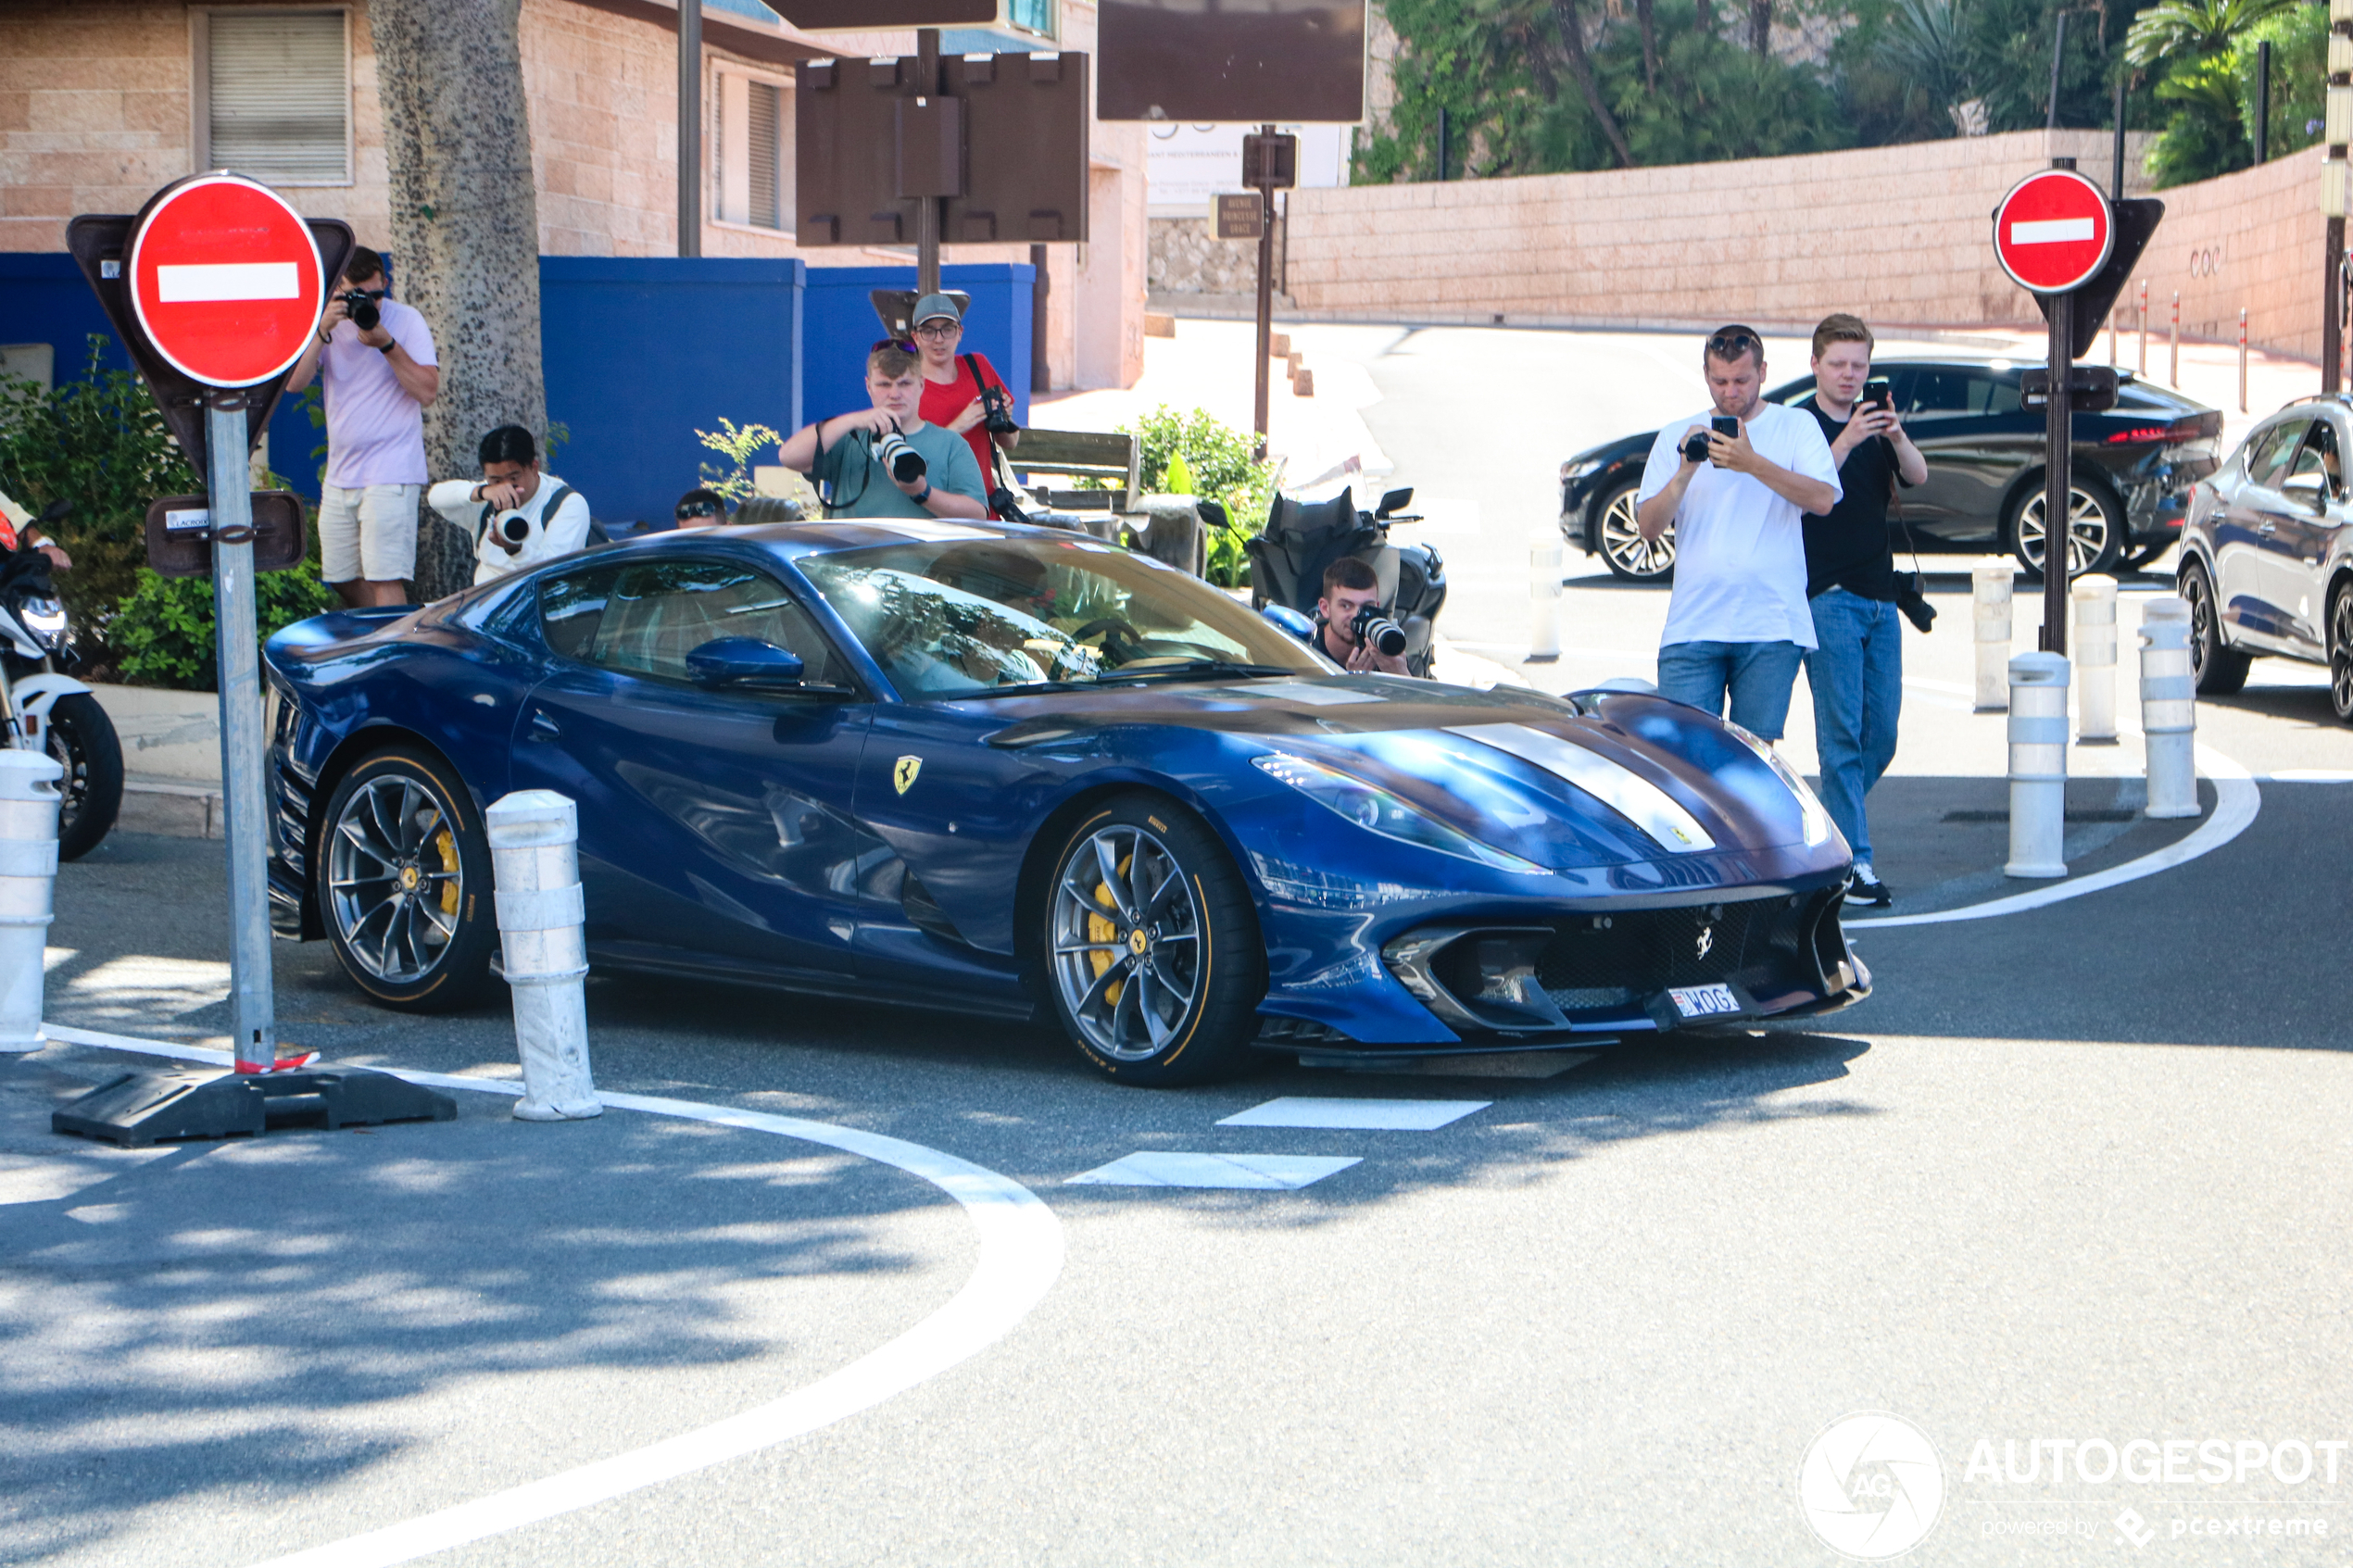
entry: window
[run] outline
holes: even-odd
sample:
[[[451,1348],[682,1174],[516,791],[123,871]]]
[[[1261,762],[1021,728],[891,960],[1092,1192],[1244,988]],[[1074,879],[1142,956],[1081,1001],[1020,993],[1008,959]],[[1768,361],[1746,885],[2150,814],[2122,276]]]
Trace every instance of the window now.
[[[711,561],[663,561],[623,569],[606,568],[547,580],[541,596],[542,626],[550,647],[559,654],[623,672],[681,683],[688,681],[686,656],[710,642],[734,636],[765,641],[800,656],[809,685],[852,685],[849,668],[783,585],[752,569]]]
[[[1051,41],[1058,37],[1057,0],[1005,0],[1002,12],[1005,22],[1015,31]]]
[[[2297,449],[2309,426],[2309,415],[2288,419],[2250,441],[2246,448],[2246,472],[2251,483],[2262,485],[2273,483],[2282,467]]]
[[[198,162],[205,169],[230,169],[273,185],[347,184],[352,182],[347,15],[340,9],[271,11],[220,10],[197,16]]]
[[[2022,404],[2019,382],[1988,372],[1958,370],[1923,369],[1917,373],[1908,412],[1933,417],[1999,415],[2019,412]]]
[[[715,163],[719,190],[714,215],[721,221],[786,232],[793,228],[792,105],[785,88],[777,82],[731,71],[718,74],[718,153]]]
[[[2279,483],[2278,488],[2287,489],[2300,479],[2320,493],[2333,497],[2339,493],[2339,457],[2334,428],[2327,419],[2320,419],[2313,421],[2307,438],[2299,448],[2287,473]]]

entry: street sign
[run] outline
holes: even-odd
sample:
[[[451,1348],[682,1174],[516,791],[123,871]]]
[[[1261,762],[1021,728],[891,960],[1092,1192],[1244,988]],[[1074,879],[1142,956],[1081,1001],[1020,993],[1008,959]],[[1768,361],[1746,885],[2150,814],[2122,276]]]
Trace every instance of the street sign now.
[[[2131,198],[2111,203],[2114,236],[2108,259],[2094,277],[2076,292],[2072,308],[2073,327],[2070,358],[2080,358],[2089,352],[2119,294],[2128,282],[2164,214],[2164,202],[2152,198]],[[2037,304],[2048,318],[2053,295],[2036,295]]]
[[[2015,282],[2038,294],[2059,294],[2077,289],[2095,276],[2109,257],[2115,228],[2106,195],[2095,182],[2070,169],[2051,169],[2028,176],[2010,190],[1994,213],[1994,244],[1997,259]]]
[[[1257,0],[1204,5],[1203,0],[1099,0],[1097,10],[1098,115],[1106,121],[1356,123],[1365,119],[1368,37],[1366,0]]]
[[[1290,189],[1297,185],[1298,135],[1269,131],[1245,135],[1242,149],[1242,182],[1257,189]]]
[[[193,380],[216,387],[245,387],[281,376],[299,358],[324,309],[326,279],[318,244],[302,216],[268,186],[222,172],[189,180],[168,190],[143,213],[131,237],[125,267],[131,304],[143,332],[163,360]]]
[[[2119,392],[2119,373],[2112,366],[2072,366],[2067,383],[2069,407],[2072,412],[2101,412],[2115,408]],[[2030,412],[2044,412],[2049,408],[2052,379],[2047,368],[2023,370],[2020,380],[2021,409]]]
[[[206,495],[174,495],[151,500],[146,512],[145,531],[148,566],[163,577],[208,577],[213,573],[214,518]],[[289,570],[303,565],[307,552],[307,510],[300,497],[287,491],[252,491],[249,505],[253,568],[256,572]]]
[[[1263,232],[1265,198],[1259,192],[1239,194],[1218,193],[1213,200],[1214,237],[1222,240],[1256,240]]]

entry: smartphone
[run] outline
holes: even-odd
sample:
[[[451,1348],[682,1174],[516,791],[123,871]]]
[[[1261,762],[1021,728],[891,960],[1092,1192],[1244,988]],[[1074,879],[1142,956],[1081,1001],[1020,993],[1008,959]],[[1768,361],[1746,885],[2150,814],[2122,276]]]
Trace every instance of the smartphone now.
[[[1864,405],[1885,408],[1892,408],[1892,393],[1889,381],[1884,378],[1874,378],[1868,380],[1860,400]]]

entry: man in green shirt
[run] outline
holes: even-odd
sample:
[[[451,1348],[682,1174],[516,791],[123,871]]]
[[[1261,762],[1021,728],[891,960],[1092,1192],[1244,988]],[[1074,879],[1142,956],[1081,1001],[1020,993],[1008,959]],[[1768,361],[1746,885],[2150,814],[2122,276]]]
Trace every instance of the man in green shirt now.
[[[923,384],[919,358],[894,344],[878,345],[867,358],[867,385],[874,407],[865,410],[837,416],[795,433],[781,445],[783,463],[830,487],[829,517],[985,518],[985,483],[969,445],[961,435],[924,421],[919,411]],[[911,480],[898,480],[877,449],[883,436],[895,431],[923,461],[925,471]]]

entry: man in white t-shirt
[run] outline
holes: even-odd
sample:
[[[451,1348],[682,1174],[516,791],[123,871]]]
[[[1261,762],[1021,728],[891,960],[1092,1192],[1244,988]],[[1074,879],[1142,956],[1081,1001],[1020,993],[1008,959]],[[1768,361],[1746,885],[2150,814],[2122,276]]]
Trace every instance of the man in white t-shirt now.
[[[371,248],[354,246],[315,335],[287,379],[286,391],[300,392],[317,376],[324,390],[328,455],[319,518],[323,578],[352,608],[405,603],[414,570],[421,491],[429,478],[421,416],[439,393],[437,359],[432,333],[420,312],[389,297],[382,258]],[[357,320],[348,298],[363,296]]]
[[[506,425],[487,433],[478,447],[484,479],[445,481],[433,485],[426,498],[441,516],[476,539],[477,565],[473,582],[476,586],[585,547],[592,520],[587,501],[559,478],[541,470],[535,437],[522,426]]]
[[[1768,742],[1780,738],[1803,652],[1815,647],[1802,520],[1806,513],[1826,514],[1842,497],[1837,468],[1811,414],[1762,401],[1765,374],[1761,336],[1747,327],[1727,326],[1708,338],[1702,359],[1717,418],[1733,421],[1733,434],[1711,427],[1710,417],[1667,424],[1655,440],[1638,492],[1637,526],[1645,539],[1657,540],[1672,523],[1677,534],[1674,589],[1658,659],[1658,684],[1663,696],[1723,715],[1729,695],[1730,720]]]

